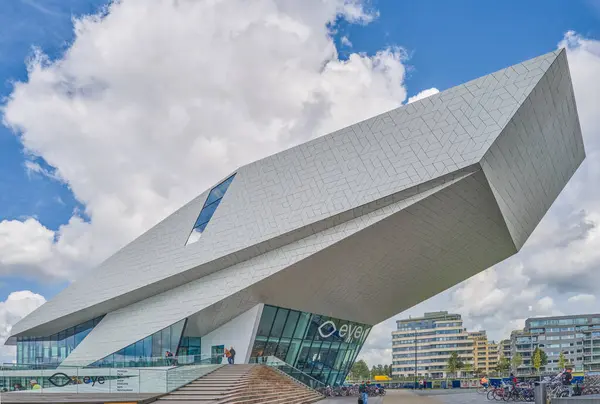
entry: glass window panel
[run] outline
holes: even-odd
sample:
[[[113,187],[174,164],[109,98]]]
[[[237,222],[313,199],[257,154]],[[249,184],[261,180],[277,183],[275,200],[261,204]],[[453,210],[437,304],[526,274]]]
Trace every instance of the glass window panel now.
[[[58,356],[58,334],[55,334],[51,336],[51,355],[53,358],[57,358]]]
[[[163,356],[162,349],[162,335],[160,331],[152,335],[152,356],[155,357],[161,357]]]
[[[297,340],[295,339],[291,341],[288,351],[284,360],[286,363],[290,364],[295,367],[295,361],[299,350],[301,345],[301,340]]]
[[[301,345],[301,347],[295,367],[299,369],[299,370],[303,370],[310,367],[307,364],[307,360],[311,344],[311,341],[303,341]]]
[[[196,233],[200,233],[201,234],[205,229],[208,223],[209,222],[204,222],[195,227],[194,230]]]
[[[125,361],[127,365],[131,362],[136,360],[136,352],[135,343],[130,345],[125,348]]]
[[[228,178],[218,185],[213,188],[210,192],[205,203],[207,205],[213,202],[218,199],[222,198],[236,175],[234,174]]]
[[[293,336],[294,330],[298,321],[300,314],[299,312],[295,311],[290,311],[282,334],[282,337],[288,338],[292,338]]]
[[[220,203],[221,200],[219,199],[209,205],[205,206],[201,211],[199,216],[194,226],[195,228],[202,224],[207,223],[212,217],[217,208]]]
[[[66,332],[63,331],[63,332],[58,333],[58,346],[60,347],[64,347],[66,344]]]
[[[327,384],[327,382],[329,378],[329,376],[332,370],[329,368],[324,368],[320,375],[319,376],[319,380],[325,384]]]
[[[145,358],[149,358],[152,357],[152,336],[147,336],[149,337],[144,338],[143,343],[143,355]]]
[[[311,369],[308,371],[312,371],[313,367],[320,364],[320,354],[319,356],[321,344],[320,342],[315,342],[311,347],[309,351],[308,356],[306,360],[306,364],[304,369]]]
[[[206,225],[203,225],[198,228],[193,229],[188,238],[186,242],[186,246],[187,245],[197,242],[199,240],[200,240],[202,232],[205,226]],[[202,230],[200,230],[200,227],[202,227]]]
[[[69,329],[73,332],[69,333],[66,339],[67,355],[71,353],[71,352],[75,347],[75,341],[74,328]]]
[[[123,349],[114,354],[114,366],[119,367],[123,367],[125,364],[125,350]]]
[[[306,335],[306,331],[310,320],[311,315],[312,314],[303,312],[301,313],[300,314],[298,324],[294,332],[294,338],[304,339]]]
[[[134,355],[136,360],[141,360],[144,356],[144,340],[140,340],[135,343],[135,353]]]
[[[185,323],[185,319],[174,324],[170,327],[171,329],[171,340],[170,351],[175,355],[177,352],[177,348],[179,344],[184,327]]]
[[[275,353],[275,351],[279,341],[279,338],[269,338],[264,351],[263,356],[273,356]]]
[[[317,330],[320,325],[327,319],[321,316],[313,315],[308,328],[308,330],[306,336],[307,339],[312,339],[318,334]]]
[[[325,366],[329,368],[334,368],[335,362],[337,357],[340,350],[340,344],[339,342],[335,342],[331,344],[329,352],[325,361]]]
[[[286,355],[291,343],[290,339],[281,338],[275,352],[275,356],[280,359],[284,361],[285,361]]]
[[[171,332],[170,327],[168,327],[164,329],[163,328],[162,333],[162,334],[161,356],[165,356],[167,351],[169,351],[171,344]]]
[[[334,371],[332,371],[329,376],[328,381],[327,379],[327,384],[333,386],[337,384],[337,382],[338,372]]]
[[[257,335],[262,336],[267,336],[268,338],[277,310],[277,308],[270,306],[265,305],[263,311],[257,333]]]
[[[270,332],[270,337],[281,337],[283,333],[284,326],[286,321],[289,310],[280,308],[277,312],[275,319]]]
[[[266,343],[266,341],[255,341],[251,354],[252,359],[253,358],[258,358],[263,356],[264,351]]]

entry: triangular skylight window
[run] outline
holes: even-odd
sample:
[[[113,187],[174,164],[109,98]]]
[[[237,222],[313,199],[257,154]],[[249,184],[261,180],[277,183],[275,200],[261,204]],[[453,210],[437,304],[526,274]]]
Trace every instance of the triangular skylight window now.
[[[194,225],[194,227],[186,243],[186,245],[193,243],[199,240],[201,236],[221,201],[228,188],[232,182],[236,174],[233,174],[211,190],[197,219]]]

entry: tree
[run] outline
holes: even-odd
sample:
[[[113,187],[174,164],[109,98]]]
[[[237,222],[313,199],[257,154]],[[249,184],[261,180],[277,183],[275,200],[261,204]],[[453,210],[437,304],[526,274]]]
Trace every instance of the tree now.
[[[465,363],[463,367],[464,371],[468,374],[473,372],[474,370],[473,365],[470,363]]]
[[[378,373],[377,368],[374,364],[374,366],[372,366],[370,373],[370,379],[373,379]]]
[[[387,364],[383,366],[383,371],[382,375],[389,376],[390,372]]]
[[[455,374],[456,375],[458,371],[464,367],[464,364],[459,356],[457,352],[452,352],[447,362],[447,372],[451,374]]]
[[[370,375],[369,369],[368,366],[365,361],[361,359],[361,360],[356,361],[352,367],[349,375],[351,379],[356,380],[361,380],[368,379]]]
[[[511,365],[509,359],[503,356],[501,356],[496,367],[496,370],[501,373],[507,372],[509,370]]]
[[[539,348],[534,351],[532,359],[533,365],[533,366],[539,374],[539,371],[542,365],[541,350],[540,351]]]
[[[566,364],[567,364],[567,361],[565,357],[563,352],[560,352],[558,361],[558,365],[560,369],[564,369]]]
[[[542,367],[546,365],[548,361],[547,355],[543,350],[538,347],[534,350],[532,358],[535,358],[535,354],[539,354],[540,360],[540,367]],[[534,366],[535,368],[535,364],[534,362]]]
[[[512,360],[512,364],[514,372],[515,371],[519,368],[518,367],[522,365],[523,361],[521,354],[517,353],[513,356]]]

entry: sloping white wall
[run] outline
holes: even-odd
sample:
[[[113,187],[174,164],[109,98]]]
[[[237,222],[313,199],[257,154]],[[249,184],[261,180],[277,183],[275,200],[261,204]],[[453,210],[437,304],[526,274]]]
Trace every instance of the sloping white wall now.
[[[201,354],[207,356],[211,354],[211,347],[214,345],[224,345],[227,349],[234,347],[236,354],[236,363],[247,363],[249,359],[253,343],[264,305],[259,304],[215,330],[202,337],[201,344]]]

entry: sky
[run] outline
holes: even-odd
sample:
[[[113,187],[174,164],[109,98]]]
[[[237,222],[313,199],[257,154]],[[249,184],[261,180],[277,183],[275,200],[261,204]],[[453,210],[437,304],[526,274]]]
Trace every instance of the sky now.
[[[566,47],[588,157],[523,248],[517,255],[374,327],[361,355],[370,365],[391,363],[391,335],[396,319],[444,309],[461,314],[468,329],[486,329],[490,338],[501,339],[531,316],[600,312],[596,291],[600,283],[600,191],[597,187],[600,165],[600,0],[507,0],[503,2],[410,0],[258,0],[254,1],[128,0],[112,3],[105,0],[7,0],[0,5],[0,291],[0,341],[6,338],[13,324],[81,276],[93,276],[94,266],[239,166],[412,101],[550,51]],[[11,361],[15,356],[13,347],[1,347],[0,360]]]

